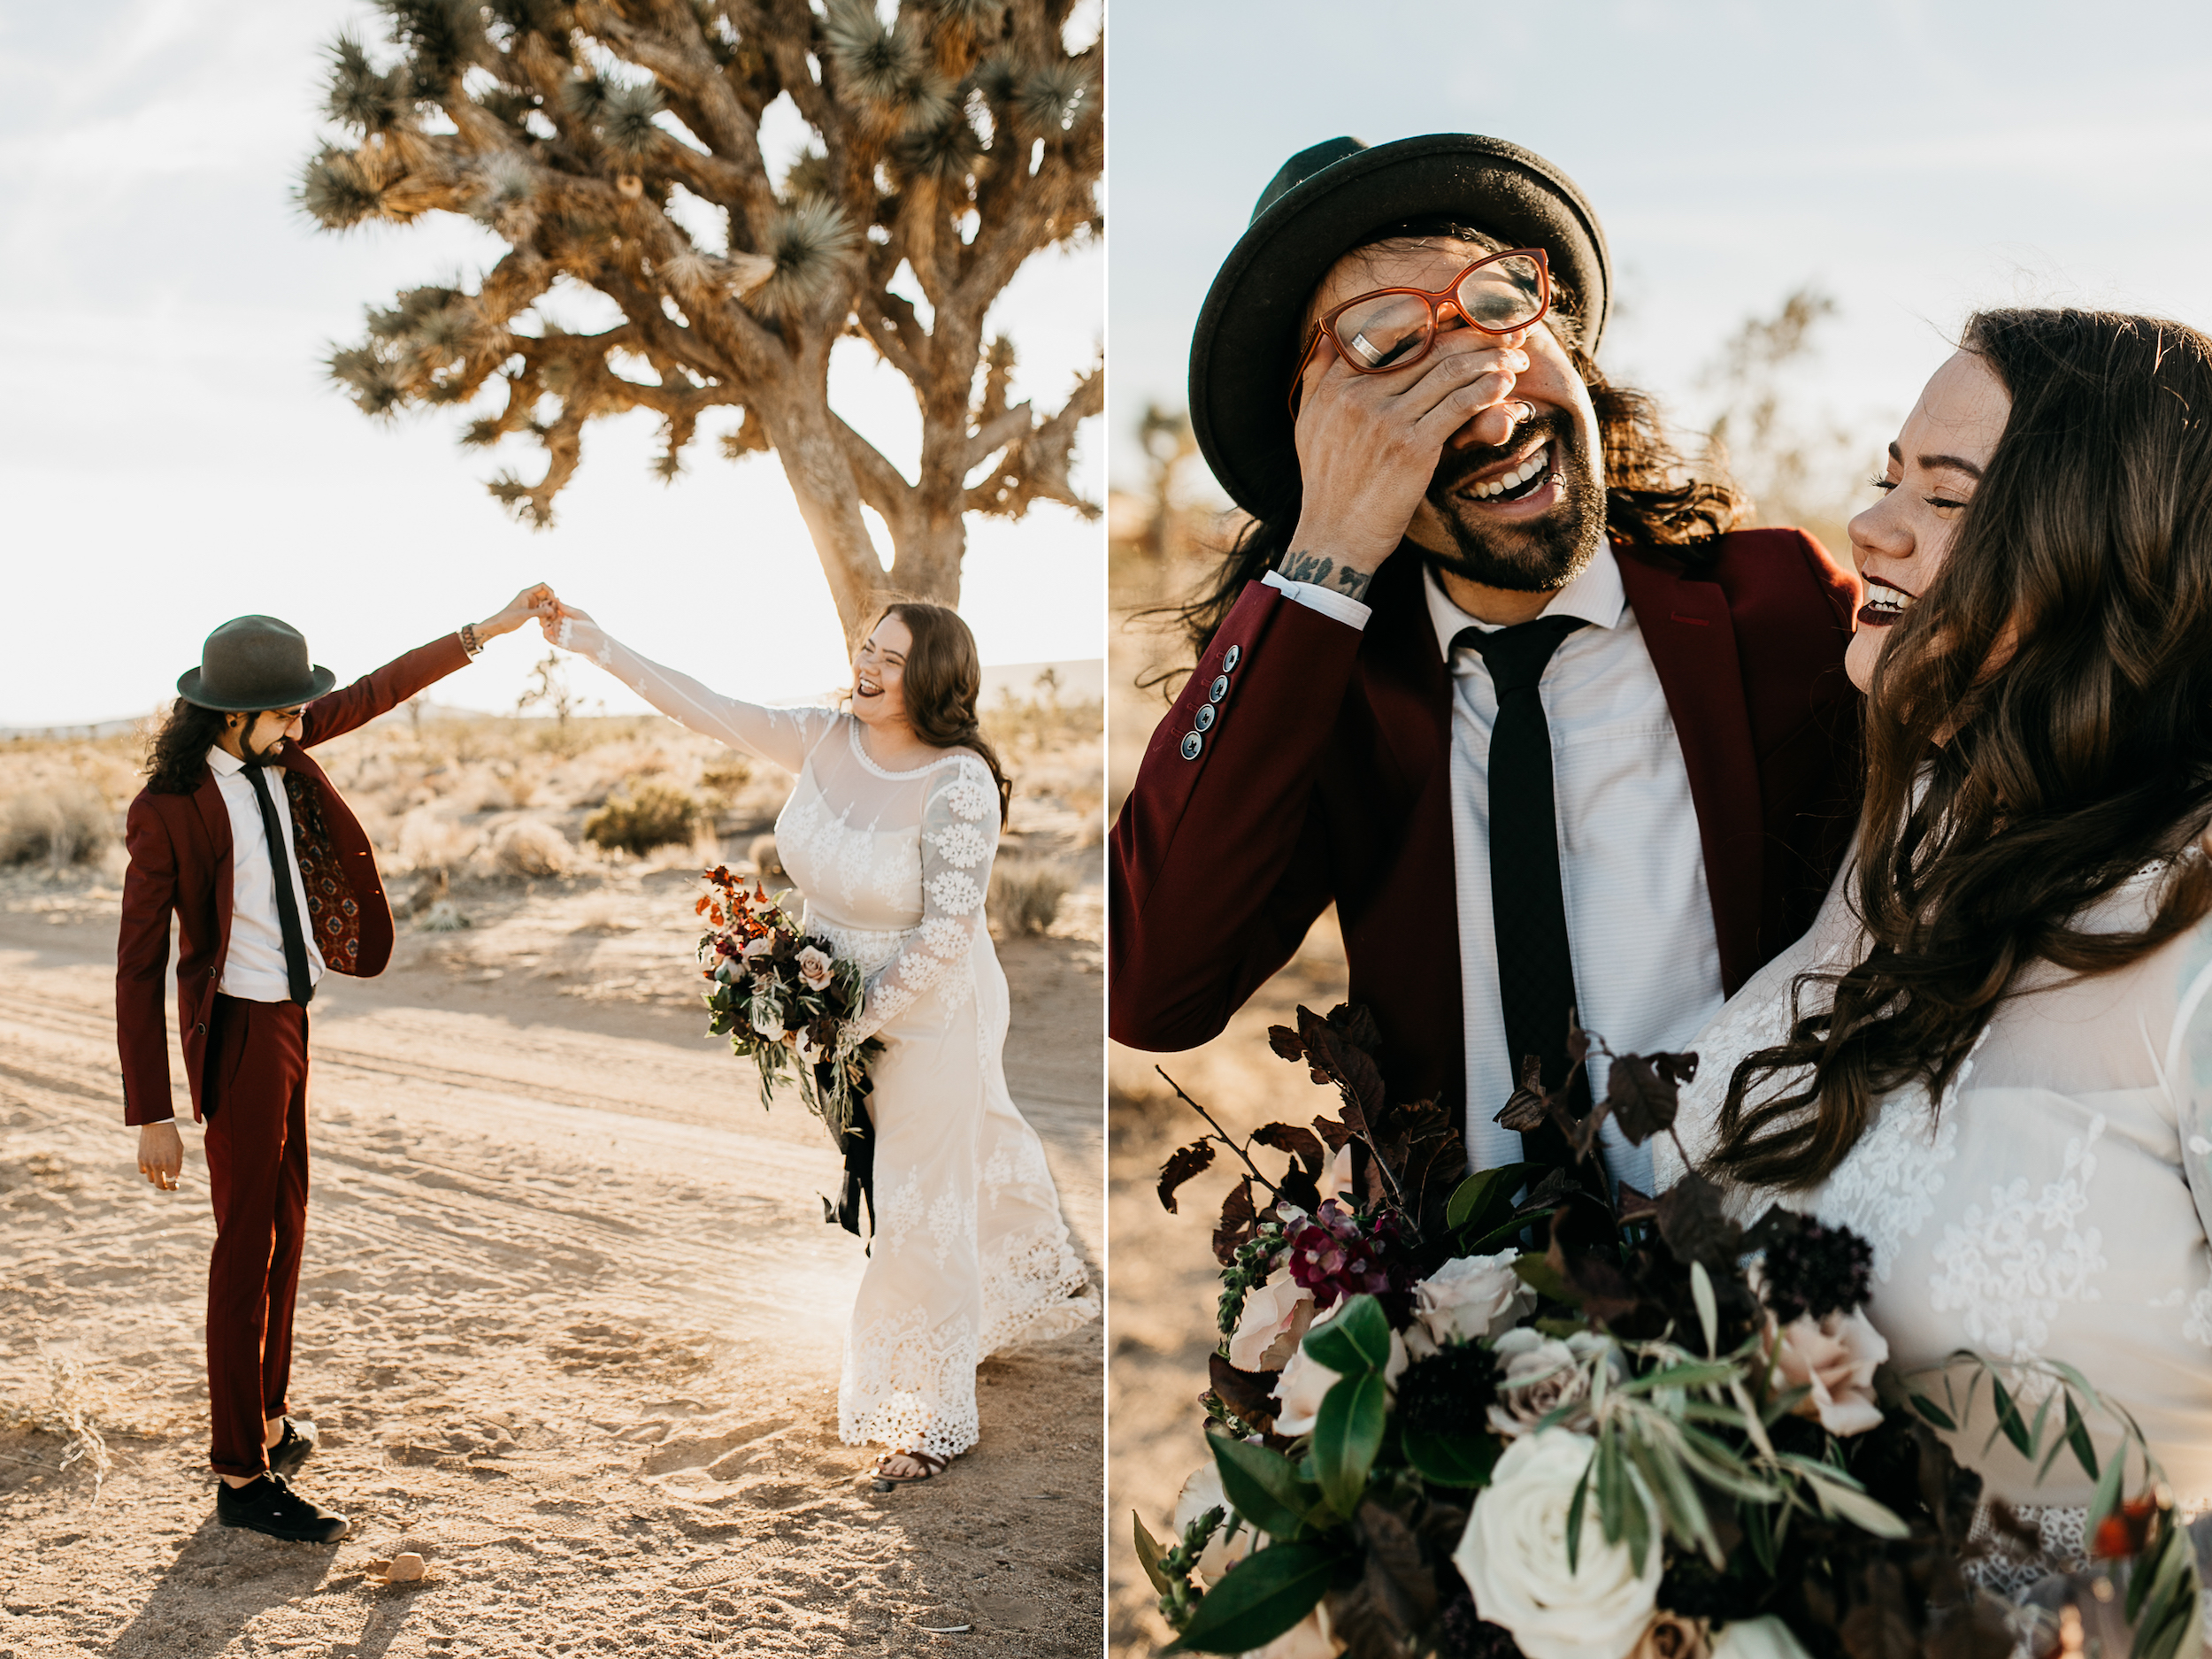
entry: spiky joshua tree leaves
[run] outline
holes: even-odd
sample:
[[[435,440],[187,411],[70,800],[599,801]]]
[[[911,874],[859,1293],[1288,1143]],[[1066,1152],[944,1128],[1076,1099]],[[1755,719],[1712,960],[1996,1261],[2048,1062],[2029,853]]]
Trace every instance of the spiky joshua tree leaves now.
[[[475,287],[418,287],[369,311],[366,338],[334,354],[330,371],[366,413],[473,404],[467,443],[527,436],[549,458],[536,483],[503,473],[489,488],[525,521],[543,526],[580,462],[589,420],[643,407],[662,419],[661,475],[673,479],[705,422],[720,426],[726,455],[773,450],[795,491],[849,637],[887,588],[956,603],[966,513],[1018,518],[1041,499],[1096,516],[1068,480],[1078,425],[1103,407],[1102,370],[1094,365],[1053,412],[1009,402],[1014,345],[983,333],[990,305],[1032,255],[1100,234],[1102,41],[1070,46],[1070,0],[905,0],[889,23],[863,0],[378,0],[388,38],[377,51],[349,35],[334,43],[326,113],[346,134],[305,164],[300,204],[328,230],[444,211],[471,216],[509,245]],[[918,476],[910,481],[829,404],[827,371],[833,343],[861,335],[910,382],[922,418]],[[539,311],[540,302],[564,277],[611,300],[621,320],[595,333],[566,332]],[[813,134],[803,159],[772,180],[760,146],[763,115],[786,98]],[[861,515],[864,503],[889,525],[895,564],[886,574]],[[903,265],[923,304],[893,291]]]

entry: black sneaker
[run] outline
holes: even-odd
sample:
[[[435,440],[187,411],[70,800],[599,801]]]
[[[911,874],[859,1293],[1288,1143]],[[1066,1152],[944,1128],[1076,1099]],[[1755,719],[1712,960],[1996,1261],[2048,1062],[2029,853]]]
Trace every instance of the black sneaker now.
[[[217,1494],[217,1520],[227,1527],[248,1529],[288,1541],[333,1543],[342,1538],[350,1528],[348,1520],[294,1492],[284,1477],[268,1473],[236,1488],[219,1480]]]
[[[283,1429],[280,1440],[267,1448],[267,1462],[271,1472],[289,1479],[316,1450],[319,1443],[316,1425],[310,1420],[288,1417],[282,1418]]]

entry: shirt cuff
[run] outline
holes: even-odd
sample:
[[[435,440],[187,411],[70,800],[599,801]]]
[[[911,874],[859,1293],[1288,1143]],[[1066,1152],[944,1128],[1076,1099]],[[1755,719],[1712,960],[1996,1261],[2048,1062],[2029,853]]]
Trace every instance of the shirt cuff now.
[[[1262,579],[1263,584],[1282,592],[1291,601],[1303,605],[1362,632],[1371,615],[1371,607],[1361,602],[1314,584],[1288,580],[1274,571],[1268,571]]]

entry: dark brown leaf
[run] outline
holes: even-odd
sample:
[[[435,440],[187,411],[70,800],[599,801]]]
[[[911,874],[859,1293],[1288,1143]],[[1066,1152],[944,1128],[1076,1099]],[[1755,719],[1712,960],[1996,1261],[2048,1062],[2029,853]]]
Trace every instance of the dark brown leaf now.
[[[1376,1608],[1403,1631],[1420,1627],[1434,1616],[1438,1601],[1435,1570],[1424,1563],[1419,1540],[1402,1518],[1370,1499],[1360,1505],[1356,1518],[1367,1548],[1363,1586]]]
[[[1382,1079],[1372,1057],[1324,1019],[1302,1005],[1298,1009],[1298,1030],[1315,1082],[1336,1084],[1344,1100],[1343,1118],[1356,1134],[1367,1134],[1383,1115],[1385,1100]]]
[[[1525,1133],[1539,1126],[1549,1118],[1549,1097],[1525,1087],[1516,1090],[1505,1106],[1495,1116],[1494,1121],[1514,1133]]]
[[[1348,1589],[1330,1592],[1326,1603],[1331,1633],[1341,1659],[1402,1659],[1409,1632],[1386,1601],[1379,1599],[1370,1579],[1364,1578]]]
[[[1570,1009],[1568,1019],[1567,1056],[1571,1066],[1584,1064],[1593,1044],[1589,1035],[1578,1024],[1578,1010]]]
[[[1256,1142],[1291,1155],[1302,1161],[1309,1176],[1317,1176],[1330,1157],[1318,1137],[1310,1130],[1283,1123],[1270,1123],[1255,1132],[1251,1139]]]
[[[1210,1140],[1202,1139],[1176,1150],[1162,1167],[1157,1189],[1160,1201],[1170,1213],[1178,1213],[1175,1193],[1187,1181],[1210,1166],[1215,1158],[1215,1148]]]
[[[1347,1042],[1371,1056],[1379,1053],[1382,1046],[1382,1036],[1378,1024],[1367,1006],[1347,1004],[1338,1004],[1326,1017],[1328,1025]]]
[[[1248,1175],[1231,1188],[1223,1202],[1219,1221],[1211,1240],[1217,1261],[1225,1267],[1233,1263],[1237,1248],[1253,1235],[1256,1214],[1251,1178]]]
[[[1657,1052],[1649,1057],[1654,1067],[1661,1077],[1678,1086],[1694,1082],[1699,1065],[1699,1056],[1694,1053],[1669,1054]]]
[[[1550,1103],[1550,1116],[1568,1141],[1578,1160],[1586,1158],[1596,1143],[1609,1106],[1607,1102],[1596,1102],[1589,1111],[1578,1117],[1570,1110],[1563,1095],[1554,1095]]]
[[[1279,1372],[1248,1372],[1233,1366],[1226,1357],[1217,1352],[1210,1356],[1209,1363],[1210,1388],[1228,1409],[1254,1427],[1264,1429],[1271,1425],[1277,1410],[1274,1392]]]
[[[1656,1214],[1656,1200],[1624,1181],[1617,1185],[1617,1219],[1622,1223],[1643,1219]]]
[[[1632,1144],[1641,1146],[1647,1139],[1671,1127],[1678,1111],[1678,1089],[1674,1079],[1660,1075],[1652,1059],[1628,1053],[1613,1058],[1609,1076],[1606,1103]]]
[[[1312,1129],[1329,1148],[1333,1155],[1340,1150],[1353,1139],[1353,1132],[1340,1120],[1317,1116],[1312,1121]]]
[[[1280,1025],[1271,1025],[1267,1033],[1271,1048],[1281,1058],[1294,1062],[1304,1058],[1304,1048],[1297,1032],[1290,1027]]]
[[[1850,1659],[1922,1659],[1902,1573],[1888,1562],[1871,1563],[1865,1572],[1864,1598],[1843,1619],[1837,1632]]]
[[[1731,1268],[1741,1247],[1742,1229],[1725,1215],[1719,1187],[1701,1176],[1690,1172],[1658,1198],[1655,1217],[1662,1238],[1679,1262],[1699,1261],[1709,1269]]]

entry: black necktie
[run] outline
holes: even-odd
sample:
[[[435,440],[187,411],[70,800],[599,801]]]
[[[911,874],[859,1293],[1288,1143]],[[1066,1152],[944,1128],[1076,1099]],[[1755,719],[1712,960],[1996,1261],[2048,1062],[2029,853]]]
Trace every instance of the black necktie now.
[[[265,766],[250,764],[245,769],[257,801],[267,842],[284,951],[290,1000],[304,1008],[311,1000],[313,990],[298,907],[291,879],[291,867],[285,846],[286,839],[267,785]]]
[[[1463,629],[1453,643],[1478,649],[1486,660],[1499,698],[1488,757],[1489,860],[1502,1014],[1515,1087],[1519,1087],[1525,1056],[1538,1056],[1543,1086],[1556,1090],[1566,1075],[1569,1018],[1577,1001],[1560,871],[1551,748],[1548,722],[1538,688],[1543,669],[1566,635],[1584,624],[1578,618],[1550,617],[1494,631]],[[1523,1136],[1525,1156],[1529,1162],[1569,1168],[1575,1163],[1566,1137],[1548,1121]],[[1587,1102],[1586,1086],[1579,1079],[1570,1104]]]

